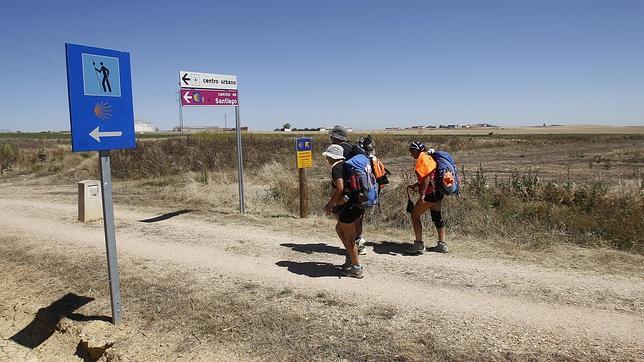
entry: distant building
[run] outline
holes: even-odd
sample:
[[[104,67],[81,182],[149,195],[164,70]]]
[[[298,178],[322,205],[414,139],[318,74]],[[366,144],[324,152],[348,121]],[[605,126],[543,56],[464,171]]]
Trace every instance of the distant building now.
[[[183,132],[186,133],[194,133],[209,132],[213,133],[224,132],[236,132],[236,128],[225,128],[213,126],[193,126],[189,127],[184,127]],[[243,132],[250,130],[247,126],[244,126],[239,128]]]
[[[159,129],[153,125],[152,122],[146,120],[138,119],[137,118],[134,125],[135,133],[155,132]]]
[[[490,124],[484,123],[480,123],[476,124],[472,124],[471,127],[474,128],[497,128],[498,126]]]

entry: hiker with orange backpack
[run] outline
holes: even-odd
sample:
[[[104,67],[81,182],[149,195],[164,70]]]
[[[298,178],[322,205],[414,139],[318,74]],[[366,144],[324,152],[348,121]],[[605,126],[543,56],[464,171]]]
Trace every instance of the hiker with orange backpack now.
[[[418,181],[414,184],[407,186],[407,193],[417,190],[420,195],[411,212],[411,217],[415,238],[414,243],[405,250],[409,254],[422,254],[425,250],[422,233],[422,226],[421,217],[428,210],[430,210],[432,220],[437,230],[438,240],[437,245],[433,247],[427,247],[427,251],[443,253],[448,253],[448,248],[445,241],[446,233],[445,223],[442,218],[441,209],[441,202],[445,196],[444,188],[439,186],[436,181],[439,169],[436,161],[427,151],[424,145],[420,142],[412,142],[409,147],[409,151],[412,157],[416,160],[414,169]],[[452,176],[444,175],[447,177],[452,177],[452,182],[450,192],[457,192],[457,187],[454,167],[452,167]]]
[[[376,156],[375,151],[375,143],[370,134],[366,137],[360,137],[356,143],[361,148],[365,151],[369,159],[371,164],[371,168],[375,178],[378,185],[378,194],[389,182],[388,177],[392,173],[386,169],[382,161]]]

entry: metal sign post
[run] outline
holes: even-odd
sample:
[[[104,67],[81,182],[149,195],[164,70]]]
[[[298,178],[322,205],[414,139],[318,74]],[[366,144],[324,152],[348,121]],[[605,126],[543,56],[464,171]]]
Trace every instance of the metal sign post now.
[[[298,171],[299,189],[300,218],[307,218],[309,209],[308,200],[308,190],[305,169],[312,167],[312,138],[296,138],[296,158]]]
[[[183,107],[181,99],[181,90],[180,88],[178,93],[180,98],[179,101],[179,129],[180,133],[183,133],[183,127],[184,129],[183,120]]]
[[[241,214],[245,214],[245,203],[243,179],[243,160],[242,143],[237,86],[237,77],[234,75],[227,75],[184,71],[180,71],[179,75],[180,91],[180,99],[181,107],[187,106],[190,107],[195,106],[199,107],[208,106],[235,106],[235,111],[237,158],[239,197],[239,209]]]
[[[122,320],[121,313],[120,280],[117,257],[114,218],[112,196],[111,167],[110,162],[110,151],[99,151],[101,183],[102,187],[103,215],[107,257],[108,261],[108,271],[109,283],[113,321],[114,324],[120,324]]]
[[[238,176],[240,213],[243,214],[245,213],[245,202],[243,182],[243,164],[242,143],[240,121],[239,110],[239,106],[235,106],[236,133],[237,147],[238,174]]]
[[[120,279],[117,258],[112,192],[110,160],[110,150],[132,148],[136,146],[134,134],[134,121],[132,97],[130,58],[129,53],[113,50],[70,44],[66,44],[67,77],[72,147],[72,152],[99,151],[99,165],[101,178],[104,225],[112,315],[113,324],[120,324],[122,320],[122,308],[120,294]]]

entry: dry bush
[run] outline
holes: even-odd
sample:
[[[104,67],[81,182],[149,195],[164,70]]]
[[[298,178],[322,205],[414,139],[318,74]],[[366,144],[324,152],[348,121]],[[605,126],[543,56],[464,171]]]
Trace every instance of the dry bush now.
[[[198,172],[203,170],[216,171],[232,169],[236,168],[236,142],[234,134],[224,133],[204,133],[189,136],[156,140],[139,140],[135,149],[113,151],[112,161],[115,178],[134,179],[178,174],[189,171]],[[294,153],[295,137],[291,135],[259,134],[243,134],[243,147],[244,169],[251,171],[256,170],[267,164],[277,162],[289,167],[294,166],[295,157]],[[424,136],[428,143],[428,147],[444,149],[451,151],[482,148],[515,144],[516,140],[485,139],[478,137]],[[395,157],[407,155],[407,148],[410,142],[420,138],[408,135],[394,135],[384,134],[377,137],[377,151],[383,157]],[[329,143],[329,136],[317,134],[312,136],[314,160],[320,164],[325,163],[321,155]],[[352,134],[351,139],[356,139],[364,134]]]
[[[450,199],[448,205],[456,206],[452,218],[448,218],[451,227],[468,234],[509,236],[529,247],[546,247],[552,243],[569,242],[585,246],[597,246],[610,247],[642,254],[641,240],[644,233],[644,199],[640,190],[635,182],[624,185],[617,185],[611,190],[605,182],[597,181],[586,183],[577,183],[553,180],[542,182],[529,170],[523,173],[516,171],[506,180],[490,185],[483,171],[479,169],[464,189],[463,196],[460,200]]]
[[[639,182],[632,182],[610,188],[603,182],[578,183],[554,180],[543,182],[529,169],[523,172],[516,170],[506,178],[490,184],[484,170],[479,169],[470,178],[466,179],[460,196],[446,196],[443,202],[443,214],[451,232],[467,235],[510,238],[526,248],[546,248],[555,243],[567,242],[590,247],[595,246],[608,247],[642,254],[642,236],[644,232],[644,199]],[[397,185],[389,184],[381,193],[381,205],[367,213],[367,222],[373,226],[393,228],[411,228],[409,214],[404,211],[407,199],[406,186],[415,181],[409,173]],[[295,175],[276,162],[271,168],[277,176],[270,181],[270,198],[293,214],[298,210],[298,190]],[[320,209],[328,198],[330,190],[329,180],[322,178],[310,184],[310,213],[320,215],[324,212]],[[427,212],[423,219],[426,230],[433,233],[433,226]],[[411,200],[416,201],[418,196],[414,193]]]
[[[96,153],[71,153],[71,147],[67,141],[55,139],[32,139],[18,138],[0,142],[0,147],[4,147],[12,151],[10,155],[11,167],[9,171],[14,175],[31,175],[37,177],[49,177],[49,182],[60,183],[75,181],[85,178],[94,178],[98,175]],[[91,157],[95,162],[87,162]]]
[[[115,151],[112,158],[115,178],[134,179],[179,174],[184,172],[221,171],[235,169],[237,164],[236,140],[234,134],[222,133],[205,133],[178,138],[139,141],[135,149]],[[260,168],[264,165],[275,161],[282,162],[290,157],[294,158],[294,140],[288,137],[267,135],[243,134],[243,147],[244,169],[251,171]]]
[[[284,166],[283,164],[273,161],[262,166],[258,173],[258,180],[266,185],[267,189],[264,201],[277,203],[289,212],[294,213],[298,212],[299,208],[299,186],[298,179],[295,173]]]
[[[10,171],[13,167],[18,157],[18,152],[16,148],[12,142],[5,141],[5,142],[0,143],[0,173],[4,173],[5,170]]]

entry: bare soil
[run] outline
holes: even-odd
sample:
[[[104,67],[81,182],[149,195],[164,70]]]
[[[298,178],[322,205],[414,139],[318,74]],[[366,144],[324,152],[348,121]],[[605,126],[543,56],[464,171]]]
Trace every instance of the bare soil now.
[[[110,309],[102,222],[81,223],[76,220],[75,185],[45,186],[4,183],[0,189],[0,273],[0,360],[92,360],[80,340],[88,337],[109,339],[111,345],[101,357],[105,360],[236,360],[267,359],[290,360],[461,360],[465,359],[574,360],[641,360],[644,356],[644,257],[614,251],[582,249],[562,246],[544,252],[499,247],[504,240],[481,240],[451,236],[451,253],[406,256],[400,251],[409,234],[367,227],[368,255],[362,258],[366,268],[364,280],[340,277],[335,266],[344,262],[343,251],[333,231],[333,220],[318,217],[303,220],[284,217],[244,216],[201,210],[184,210],[117,203],[115,207],[124,322],[120,327],[108,324]],[[70,298],[79,305],[60,304]]]

